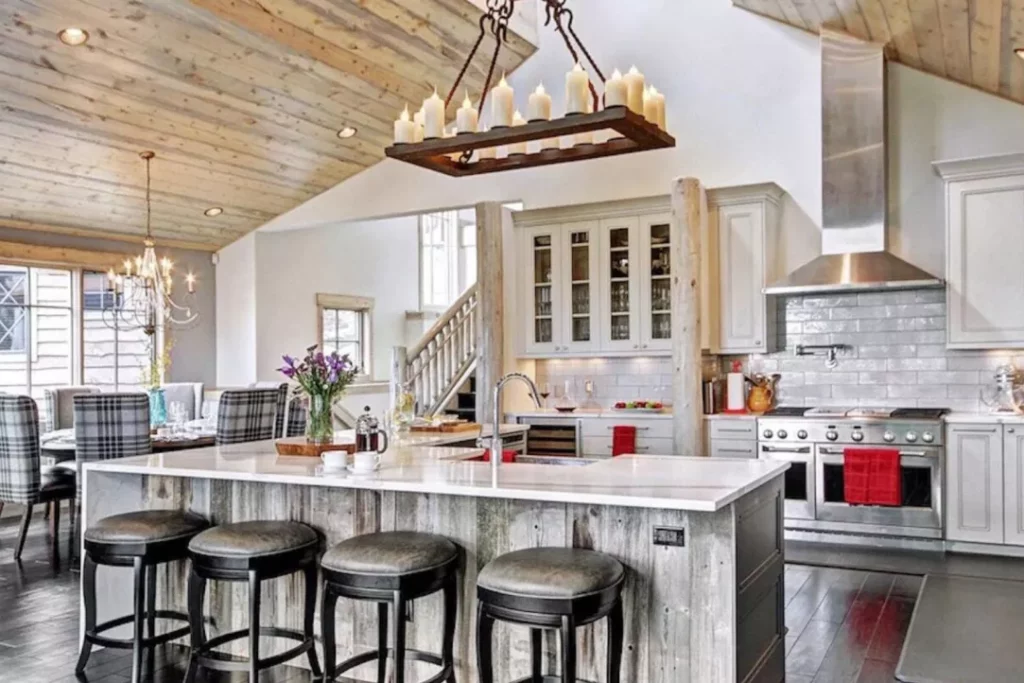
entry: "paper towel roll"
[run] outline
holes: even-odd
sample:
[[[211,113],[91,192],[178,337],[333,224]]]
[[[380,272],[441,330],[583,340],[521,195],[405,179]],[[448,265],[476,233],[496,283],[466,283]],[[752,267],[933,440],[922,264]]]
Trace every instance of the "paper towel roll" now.
[[[727,374],[727,387],[726,410],[732,412],[741,412],[745,410],[745,379],[742,373],[732,372]]]

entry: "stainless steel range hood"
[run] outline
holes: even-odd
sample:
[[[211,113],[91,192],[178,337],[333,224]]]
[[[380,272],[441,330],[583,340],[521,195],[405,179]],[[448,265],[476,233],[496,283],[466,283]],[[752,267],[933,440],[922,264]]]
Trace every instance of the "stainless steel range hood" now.
[[[822,29],[820,38],[822,83],[823,211],[822,254],[764,290],[768,294],[799,294],[824,292],[904,289],[943,286],[941,280],[886,251],[887,178],[886,173],[886,100],[885,58],[882,45],[864,41],[844,33]]]

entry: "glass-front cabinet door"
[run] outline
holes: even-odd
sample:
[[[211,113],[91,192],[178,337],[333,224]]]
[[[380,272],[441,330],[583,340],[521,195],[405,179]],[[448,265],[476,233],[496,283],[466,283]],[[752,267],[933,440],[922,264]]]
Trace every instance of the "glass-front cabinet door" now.
[[[640,351],[640,294],[638,286],[639,222],[636,218],[603,219],[600,223],[601,267],[602,279],[606,286],[602,291],[601,350],[620,351]]]
[[[523,235],[523,247],[527,257],[525,304],[526,348],[527,353],[548,354],[558,352],[561,348],[561,292],[559,272],[561,268],[561,232],[558,225],[526,229]]]
[[[674,246],[671,242],[671,214],[642,217],[640,227],[640,275],[642,303],[641,310],[641,350],[670,350],[672,318],[671,301],[671,253]]]
[[[597,350],[600,344],[598,306],[599,289],[598,285],[599,275],[598,231],[596,221],[563,225],[561,233],[562,247],[562,264],[559,270],[562,288],[562,300],[561,313],[562,333],[559,351],[572,353]]]

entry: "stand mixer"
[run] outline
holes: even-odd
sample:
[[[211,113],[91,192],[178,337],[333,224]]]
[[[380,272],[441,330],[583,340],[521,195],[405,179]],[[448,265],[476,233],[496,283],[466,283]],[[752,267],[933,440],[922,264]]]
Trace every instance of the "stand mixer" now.
[[[981,388],[981,400],[995,413],[1022,413],[1022,405],[1024,405],[1024,389],[1019,385],[1020,373],[1013,365],[1004,365],[998,367],[993,378],[995,384]]]

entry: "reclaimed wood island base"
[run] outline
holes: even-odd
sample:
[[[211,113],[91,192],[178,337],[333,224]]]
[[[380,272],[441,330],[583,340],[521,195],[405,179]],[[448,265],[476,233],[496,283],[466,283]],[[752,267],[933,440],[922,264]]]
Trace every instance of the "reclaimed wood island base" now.
[[[475,661],[475,582],[478,571],[492,558],[512,550],[540,546],[584,547],[611,554],[628,567],[624,597],[625,628],[622,681],[632,683],[778,683],[784,680],[783,545],[781,480],[786,464],[701,458],[627,456],[579,467],[536,464],[502,465],[495,483],[489,464],[465,461],[481,451],[452,448],[401,448],[388,453],[379,472],[370,476],[323,476],[308,459],[276,457],[269,442],[109,461],[86,466],[85,524],[111,514],[146,509],[192,510],[217,523],[259,519],[287,519],[305,522],[323,533],[327,544],[377,530],[420,530],[447,535],[464,550],[456,639],[457,681],[468,683],[478,680]],[[376,648],[376,606],[340,600],[337,623],[339,658]],[[495,680],[504,683],[529,675],[529,629],[499,623],[495,630]],[[301,629],[302,577],[297,575],[264,583],[263,623]],[[211,635],[246,626],[246,587],[212,582],[206,609],[215,621]],[[429,651],[440,651],[441,595],[417,600],[409,616],[408,646]],[[103,567],[98,571],[100,619],[130,611],[132,588],[124,569]],[[579,628],[579,679],[604,683],[605,622]],[[185,609],[187,562],[160,568],[157,603],[164,609]],[[421,680],[435,672],[427,665],[409,662],[407,681]],[[554,672],[558,647],[553,633],[544,640],[548,670]],[[376,680],[373,664],[352,672],[355,680]],[[267,655],[277,651],[267,641],[260,646]]]

